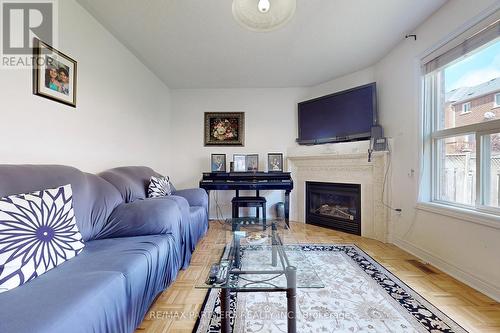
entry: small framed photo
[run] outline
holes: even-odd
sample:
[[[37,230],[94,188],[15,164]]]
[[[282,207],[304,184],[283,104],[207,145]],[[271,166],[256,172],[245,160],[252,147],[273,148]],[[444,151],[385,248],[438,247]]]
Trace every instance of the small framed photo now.
[[[236,154],[233,155],[234,170],[232,171],[237,172],[245,172],[246,170],[246,155]]]
[[[268,172],[283,172],[283,154],[281,153],[269,153],[268,156]]]
[[[212,154],[211,157],[211,172],[226,172],[226,154]]]
[[[76,108],[77,70],[77,62],[68,56],[50,46],[35,37],[33,51],[34,60],[33,69],[33,94],[44,97]]]
[[[217,112],[205,112],[204,117],[204,146],[244,146],[244,112],[227,112],[223,113]]]
[[[247,171],[253,172],[257,172],[258,170],[258,154],[249,154],[251,155],[246,155],[246,167]]]

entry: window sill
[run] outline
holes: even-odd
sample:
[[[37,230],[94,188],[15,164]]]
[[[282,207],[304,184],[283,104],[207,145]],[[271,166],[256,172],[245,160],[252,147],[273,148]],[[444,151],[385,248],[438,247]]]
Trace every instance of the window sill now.
[[[461,112],[460,115],[466,115],[471,113],[473,111],[464,111],[466,112]]]
[[[473,209],[469,209],[433,202],[420,202],[416,204],[416,209],[442,215],[485,226],[496,229],[500,229],[500,216],[491,213],[481,212]]]

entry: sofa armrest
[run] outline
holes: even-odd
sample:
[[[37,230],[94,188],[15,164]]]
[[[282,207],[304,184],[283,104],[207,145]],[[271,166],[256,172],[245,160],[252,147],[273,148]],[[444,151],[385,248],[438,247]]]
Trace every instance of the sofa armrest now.
[[[124,203],[116,207],[108,219],[104,227],[97,236],[99,239],[150,235],[171,234],[178,239],[180,235],[180,226],[182,219],[181,213],[177,205],[174,201],[157,199],[146,199],[144,200],[138,200],[131,203]]]
[[[207,212],[208,210],[208,196],[205,190],[198,188],[195,188],[191,189],[187,189],[175,191],[173,194],[177,196],[180,196],[185,198],[188,202],[190,206],[199,206],[204,207]]]

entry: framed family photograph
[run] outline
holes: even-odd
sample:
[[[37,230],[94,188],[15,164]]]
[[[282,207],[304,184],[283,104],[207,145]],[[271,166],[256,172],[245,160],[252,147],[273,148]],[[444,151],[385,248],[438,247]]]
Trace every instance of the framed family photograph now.
[[[246,155],[238,154],[234,154],[233,157],[233,170],[231,171],[238,172],[245,172],[246,170]]]
[[[224,154],[212,154],[211,157],[211,172],[226,172],[226,155]]]
[[[204,142],[205,146],[244,146],[244,112],[229,112],[223,113],[209,112],[205,112],[204,119]]]
[[[246,170],[252,172],[257,172],[258,170],[258,154],[249,154],[251,155],[246,155]]]
[[[40,40],[35,37],[33,50],[34,54],[33,73],[33,94],[44,97],[76,108],[77,84],[77,62],[73,59]]]
[[[268,172],[283,172],[283,154],[281,153],[269,153],[268,156]]]

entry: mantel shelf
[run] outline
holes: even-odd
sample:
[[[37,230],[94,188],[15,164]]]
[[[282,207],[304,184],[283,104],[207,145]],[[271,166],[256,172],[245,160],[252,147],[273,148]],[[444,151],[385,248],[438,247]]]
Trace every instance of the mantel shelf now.
[[[287,159],[292,160],[298,160],[321,159],[363,159],[367,160],[368,156],[367,152],[362,153],[333,153],[311,154],[307,154],[293,155],[287,156]],[[371,157],[385,156],[390,153],[387,151],[383,151],[379,152],[373,152]]]

